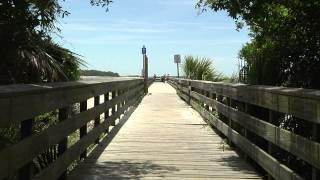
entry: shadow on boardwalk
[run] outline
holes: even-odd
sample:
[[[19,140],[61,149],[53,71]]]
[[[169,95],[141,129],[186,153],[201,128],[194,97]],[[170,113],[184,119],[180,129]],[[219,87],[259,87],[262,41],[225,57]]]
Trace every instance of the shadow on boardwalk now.
[[[164,178],[166,173],[167,174],[175,171],[179,171],[180,170],[173,166],[161,165],[155,164],[149,161],[139,162],[129,161],[125,161],[115,162],[109,161],[111,162],[101,162],[98,164],[93,165],[95,166],[86,167],[86,165],[83,165],[84,170],[78,169],[81,171],[78,171],[77,176],[81,176],[82,179],[85,179],[86,174],[91,174],[89,178],[93,178],[92,174],[96,174],[94,175],[94,179],[120,179],[124,180],[131,179],[139,179],[147,175],[148,176],[155,176],[160,178]]]
[[[125,180],[134,178],[135,179],[140,179],[144,175],[150,175],[155,174],[159,177],[164,177],[163,173],[164,174],[175,171],[180,171],[176,167],[170,166],[158,165],[150,161],[138,162],[128,161],[114,162],[108,161],[110,162],[101,162],[92,166],[88,164],[93,161],[99,158],[102,154],[107,146],[109,145],[120,130],[127,121],[136,108],[136,106],[133,106],[126,115],[121,118],[118,125],[113,128],[109,133],[107,137],[101,141],[97,148],[96,148],[91,152],[86,161],[81,164],[77,169],[73,171],[69,179],[86,179],[86,174],[95,174],[96,177],[93,179],[120,179]],[[92,178],[92,175],[89,176]]]

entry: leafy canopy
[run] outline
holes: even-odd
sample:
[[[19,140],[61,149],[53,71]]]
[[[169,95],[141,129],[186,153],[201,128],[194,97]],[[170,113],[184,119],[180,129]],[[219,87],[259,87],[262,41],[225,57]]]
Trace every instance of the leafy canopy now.
[[[229,0],[199,0],[197,6],[203,10],[226,11],[230,17],[234,18],[238,28],[242,28],[244,24],[248,25],[251,31],[250,36],[252,37],[252,41],[246,44],[240,52],[239,57],[246,61],[247,78],[249,83],[256,84],[285,85],[290,86],[301,87],[320,88],[320,82],[317,77],[318,72],[320,72],[320,23],[319,19],[320,15],[320,0],[288,0],[284,1],[270,0],[243,0],[239,1]]]

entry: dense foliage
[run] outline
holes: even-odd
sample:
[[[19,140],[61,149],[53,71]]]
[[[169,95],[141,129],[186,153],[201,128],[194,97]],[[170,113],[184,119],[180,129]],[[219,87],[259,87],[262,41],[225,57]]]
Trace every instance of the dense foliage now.
[[[63,10],[61,4],[62,0],[0,0],[0,53],[1,57],[0,66],[0,85],[18,83],[30,83],[49,82],[75,80],[80,77],[80,66],[83,62],[80,56],[61,46],[52,39],[52,34],[59,34],[60,29],[56,26],[59,18],[63,18],[70,13]],[[20,124],[14,124],[8,128],[0,128],[0,149],[1,149],[20,140]],[[55,109],[54,111],[40,115],[34,118],[33,125],[33,133],[37,133],[55,124],[58,118],[58,114]],[[44,152],[34,159],[33,164],[35,173],[49,165],[57,156],[57,144]],[[108,0],[90,0],[91,5],[100,6],[106,6],[112,1]]]
[[[29,0],[27,1],[5,0],[0,2],[0,40],[1,44],[0,49],[1,58],[0,67],[0,84],[22,83],[47,82],[73,80],[79,78],[79,67],[82,62],[79,56],[55,43],[50,36],[54,33],[60,33],[56,25],[58,19],[70,14],[63,10],[61,4],[62,2],[58,0]],[[91,5],[107,6],[111,1],[109,0],[90,0]]]
[[[251,33],[252,41],[246,44],[240,52],[240,58],[246,61],[245,69],[248,83],[255,84],[281,85],[299,87],[316,88],[320,88],[320,82],[317,75],[320,71],[320,23],[319,19],[320,15],[320,0],[292,0],[288,1],[264,0],[251,0],[245,1],[223,0],[200,0],[198,4],[203,10],[212,9],[215,11],[226,10],[230,17],[234,18],[239,29],[245,24],[249,26]]]
[[[80,70],[80,75],[83,76],[105,76],[118,77],[121,76],[117,73],[115,73],[110,71],[104,72],[106,71],[90,70]]]
[[[213,66],[212,62],[214,62],[211,59],[207,58],[202,58],[190,56],[186,56],[184,59],[183,66],[183,70],[186,77],[186,78],[190,79],[199,80],[218,81],[220,81],[222,76],[220,75],[222,74],[217,73]]]
[[[279,85],[320,89],[320,82],[318,78],[320,70],[320,23],[319,19],[320,15],[320,0],[288,0],[284,1],[270,0],[245,0],[241,1],[227,0],[199,0],[198,5],[203,10],[211,9],[215,11],[226,11],[230,17],[234,18],[238,29],[241,28],[246,24],[250,29],[251,41],[244,45],[239,54],[240,58],[246,62],[240,73],[240,79],[247,83],[254,84]],[[291,114],[277,113],[272,120],[272,124],[309,139],[313,136],[310,132],[317,124],[305,122]],[[280,148],[277,148],[271,155],[306,179],[311,179],[312,169],[309,164]],[[248,105],[247,111],[257,116],[261,119],[268,119],[269,110],[253,105]],[[252,133],[248,138],[260,147],[267,151],[266,141]]]

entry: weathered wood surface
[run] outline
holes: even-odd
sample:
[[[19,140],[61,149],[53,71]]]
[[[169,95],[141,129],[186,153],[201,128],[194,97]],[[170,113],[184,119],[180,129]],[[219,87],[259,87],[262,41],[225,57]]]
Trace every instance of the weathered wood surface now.
[[[71,82],[52,84],[47,84],[48,88],[43,85],[29,85],[30,86],[38,86],[37,88],[25,89],[26,85],[0,86],[0,106],[11,115],[8,119],[0,113],[0,125],[11,125],[12,123],[21,121],[21,132],[23,138],[17,143],[8,145],[4,147],[0,147],[0,179],[13,176],[19,171],[20,179],[56,179],[59,177],[63,177],[68,167],[77,159],[86,157],[88,147],[99,142],[104,132],[108,131],[110,123],[121,117],[129,107],[137,102],[142,96],[142,81],[138,79],[111,78],[94,81],[86,81],[86,83],[75,82]],[[19,118],[29,116],[33,114],[37,116],[39,112],[47,112],[47,110],[56,110],[51,108],[59,108],[59,123],[53,125],[37,133],[32,131],[33,125],[33,119],[24,120]],[[58,148],[59,152],[57,159],[54,158],[54,162],[45,167],[38,174],[32,174],[33,170],[29,164],[49,149],[55,146],[59,144]],[[71,105],[80,102],[80,113],[73,114],[72,116],[67,115],[66,108]],[[72,146],[68,147],[68,136],[73,133],[76,133],[80,127],[80,140],[76,141]],[[123,92],[107,101],[101,102],[99,97],[112,92]],[[7,97],[2,95],[7,93],[3,90],[13,88],[12,94]],[[88,131],[88,124],[94,119],[94,126]],[[9,104],[5,105],[2,100],[7,98],[11,100]],[[103,114],[112,108],[116,109],[106,116]],[[9,119],[14,117],[18,119]],[[21,107],[24,107],[22,111]]]
[[[224,95],[239,101],[249,103],[280,112],[290,114],[308,121],[320,124],[320,91],[313,89],[291,88],[285,87],[265,86],[257,85],[235,84],[214,82],[204,81],[190,81],[191,86],[200,89],[204,89],[213,93],[220,95]],[[179,79],[179,83],[186,85],[188,80]]]
[[[95,96],[100,95],[106,92],[124,88],[130,86],[138,85],[143,83],[142,79],[130,78],[102,78],[94,80],[84,80],[72,82],[51,83],[43,84],[20,84],[16,85],[0,86],[0,109],[1,107],[0,116],[0,127],[8,127],[10,124],[28,119],[40,114],[47,112],[56,108],[68,106],[73,103],[79,102]],[[29,102],[29,106],[25,106],[25,102]]]
[[[221,132],[226,136],[236,145],[252,159],[256,162],[262,167],[271,175],[276,179],[283,180],[302,180],[302,178],[293,171],[282,164],[277,160],[257,146],[244,137],[234,130],[229,126],[211,114],[203,108],[193,101],[191,103],[193,107],[199,111],[201,115],[209,121],[209,123],[213,125]]]
[[[154,83],[150,88],[151,95],[146,96],[139,106],[115,136],[106,141],[101,143],[91,155],[70,174],[69,178],[78,180],[91,179],[189,179],[260,179],[262,178],[242,159],[233,151],[228,149],[219,136],[207,126],[200,115],[178,97],[172,87],[167,84],[161,83]]]
[[[117,97],[111,100],[101,104],[82,113],[77,114],[74,116],[52,127],[45,130],[40,134],[35,134],[28,138],[14,145],[4,149],[0,150],[0,160],[1,162],[0,167],[1,167],[0,171],[1,175],[19,168],[23,164],[31,160],[38,154],[57,143],[62,139],[70,134],[82,126],[87,123],[92,119],[96,117],[97,114],[102,114],[105,110],[113,106],[118,102],[142,90],[140,86],[137,88],[133,89],[122,96]],[[27,149],[29,153],[20,153],[22,149]],[[19,158],[16,158],[17,154],[19,154]]]
[[[217,111],[227,117],[238,123],[247,129],[249,129],[256,134],[270,142],[301,158],[316,167],[320,169],[320,143],[318,143],[303,137],[295,134],[289,131],[276,126],[260,119],[252,116],[243,112],[237,110],[221,103],[217,101],[204,96],[200,94],[195,92],[191,92],[191,96],[196,99],[205,103],[212,107]]]
[[[181,98],[192,105],[206,120],[228,138],[228,141],[232,143],[247,156],[258,164],[267,172],[268,176],[276,179],[283,180],[310,179],[310,169],[303,169],[309,173],[309,176],[298,171],[291,165],[285,162],[274,154],[272,148],[278,148],[294,155],[297,160],[303,160],[303,163],[309,163],[312,168],[312,179],[319,179],[320,157],[320,146],[319,139],[316,128],[319,124],[320,90],[265,86],[254,86],[242,84],[234,84],[192,80],[182,79],[173,79],[169,81],[176,89],[178,94]],[[272,116],[273,112],[283,116],[286,115],[296,117],[300,121],[309,121],[313,128],[315,135],[311,138],[295,132],[287,130],[276,124],[278,120],[276,116]],[[254,139],[247,138],[247,130],[258,136],[254,138],[261,138],[260,143],[264,139],[268,146],[267,148],[260,144]],[[256,112],[248,113],[247,109],[249,104],[251,106],[256,105]],[[263,117],[259,114],[258,110],[263,111],[267,109],[269,113]],[[186,89],[192,89],[188,93]]]

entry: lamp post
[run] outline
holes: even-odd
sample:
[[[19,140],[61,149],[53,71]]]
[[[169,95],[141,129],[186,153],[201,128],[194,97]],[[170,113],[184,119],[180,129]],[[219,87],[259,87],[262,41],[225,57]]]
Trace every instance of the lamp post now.
[[[142,48],[143,62],[143,68],[144,84],[144,91],[146,95],[148,92],[148,59],[146,53],[146,48],[144,44]]]

